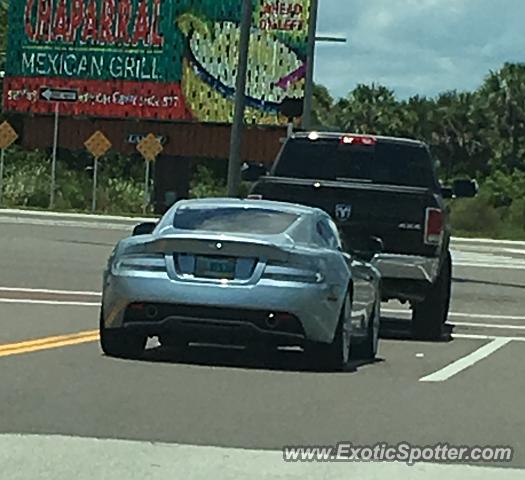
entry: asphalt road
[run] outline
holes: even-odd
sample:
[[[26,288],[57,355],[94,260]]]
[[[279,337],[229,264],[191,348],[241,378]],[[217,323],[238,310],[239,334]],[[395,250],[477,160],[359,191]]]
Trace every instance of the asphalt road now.
[[[457,242],[454,246],[454,279],[450,337],[439,343],[415,342],[409,338],[406,309],[395,303],[384,305],[383,337],[379,360],[373,364],[354,364],[343,374],[306,372],[297,353],[282,353],[274,360],[250,358],[239,352],[197,351],[185,360],[175,359],[167,352],[149,351],[143,361],[126,361],[104,358],[97,343],[98,307],[102,268],[115,242],[129,232],[128,222],[105,219],[90,222],[80,217],[22,216],[0,212],[0,361],[2,368],[0,396],[0,478],[131,478],[317,478],[525,478],[525,416],[522,411],[525,388],[522,361],[525,350],[525,244]],[[363,463],[286,464],[280,450],[287,445],[334,445],[344,440],[359,445],[408,443],[423,446],[445,443],[464,446],[508,445],[514,448],[513,461],[507,464],[462,465]]]

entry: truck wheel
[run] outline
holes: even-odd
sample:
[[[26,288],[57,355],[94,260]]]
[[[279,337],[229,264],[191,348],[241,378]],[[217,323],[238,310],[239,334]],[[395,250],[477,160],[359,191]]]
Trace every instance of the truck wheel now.
[[[443,327],[447,320],[450,305],[451,291],[451,280],[452,266],[450,253],[449,253],[442,267],[440,274],[431,288],[423,302],[416,303],[413,307],[412,326],[413,337],[417,339],[430,340],[440,340],[443,334]]]
[[[103,325],[102,315],[101,315],[99,331],[100,335],[100,343],[102,351],[106,356],[120,358],[131,359],[135,359],[140,357],[144,351],[147,342],[147,338],[143,336],[130,334],[122,329],[106,329]]]

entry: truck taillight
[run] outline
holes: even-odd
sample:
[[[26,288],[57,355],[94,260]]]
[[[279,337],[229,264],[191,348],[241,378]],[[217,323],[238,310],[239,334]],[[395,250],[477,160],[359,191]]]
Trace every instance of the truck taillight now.
[[[340,138],[340,143],[344,145],[352,145],[371,146],[375,146],[377,142],[376,138],[372,136],[358,135],[346,135]]]
[[[443,237],[444,227],[444,214],[441,209],[431,208],[427,208],[426,212],[425,231],[425,243],[432,245],[437,245],[441,243]]]

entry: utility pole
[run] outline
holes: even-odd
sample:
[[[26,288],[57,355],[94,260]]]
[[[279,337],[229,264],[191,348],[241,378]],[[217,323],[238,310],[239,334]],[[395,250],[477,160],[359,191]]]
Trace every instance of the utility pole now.
[[[307,50],[307,65],[305,91],[304,108],[302,126],[304,130],[310,130],[312,123],[313,98],[314,84],[314,70],[315,58],[316,36],[318,12],[318,0],[311,0],[308,43]]]
[[[238,197],[241,178],[241,156],[242,134],[245,110],[246,80],[248,66],[250,35],[253,9],[252,0],[243,0],[242,7],[242,17],[240,29],[240,36],[238,66],[235,99],[235,109],[231,133],[228,179],[228,196],[233,197]]]
[[[56,100],[55,107],[55,111],[54,128],[53,139],[52,168],[51,175],[50,198],[50,204],[49,208],[53,209],[55,205],[56,187],[56,175],[57,161],[58,143],[59,125],[60,107],[60,103]]]

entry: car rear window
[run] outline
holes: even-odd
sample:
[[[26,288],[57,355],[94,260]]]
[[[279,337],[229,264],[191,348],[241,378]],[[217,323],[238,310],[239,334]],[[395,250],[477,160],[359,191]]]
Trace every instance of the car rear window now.
[[[305,139],[290,140],[284,147],[274,168],[273,175],[287,177],[320,179],[325,180],[346,180],[391,185],[399,185],[419,187],[435,187],[435,178],[432,161],[425,147],[379,142],[375,146],[352,145],[344,145],[336,140],[324,140],[312,141]]]
[[[226,233],[234,233],[272,235],[283,233],[300,217],[296,214],[261,208],[238,208],[230,207],[224,208],[182,207],[177,210],[174,217],[174,228],[191,231],[202,231]]]

